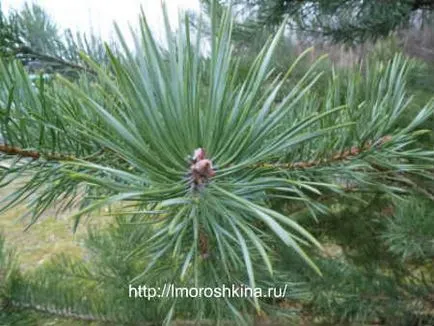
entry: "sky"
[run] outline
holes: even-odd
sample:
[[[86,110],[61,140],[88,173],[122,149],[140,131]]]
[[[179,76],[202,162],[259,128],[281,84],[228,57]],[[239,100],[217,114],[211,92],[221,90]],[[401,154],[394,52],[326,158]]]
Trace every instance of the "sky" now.
[[[140,12],[140,6],[142,6],[147,17],[148,22],[154,32],[158,35],[163,35],[162,24],[161,0],[0,0],[1,6],[6,12],[11,9],[21,9],[26,2],[31,3],[35,3],[43,7],[61,28],[70,28],[74,31],[80,31],[88,33],[91,31],[105,40],[108,40],[115,36],[113,29],[113,21],[117,22],[124,34],[128,34],[128,25],[137,26],[138,16]],[[199,0],[166,0],[169,17],[173,24],[177,25],[178,9],[186,9],[199,10]]]

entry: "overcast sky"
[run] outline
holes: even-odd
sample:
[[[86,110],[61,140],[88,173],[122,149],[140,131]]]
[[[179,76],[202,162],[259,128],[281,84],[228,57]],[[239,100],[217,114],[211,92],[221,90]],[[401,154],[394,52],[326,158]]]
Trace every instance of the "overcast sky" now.
[[[128,23],[136,27],[141,4],[143,6],[146,16],[151,27],[157,34],[162,33],[161,25],[162,23],[161,0],[0,0],[3,10],[20,9],[26,2],[31,3],[36,3],[45,8],[59,26],[63,28],[71,28],[73,31],[80,30],[87,33],[92,29],[95,34],[100,36],[107,41],[114,35],[113,30],[113,22],[115,19],[125,34],[127,32]],[[178,15],[178,8],[199,10],[199,0],[166,0],[169,15],[172,22],[176,24]]]

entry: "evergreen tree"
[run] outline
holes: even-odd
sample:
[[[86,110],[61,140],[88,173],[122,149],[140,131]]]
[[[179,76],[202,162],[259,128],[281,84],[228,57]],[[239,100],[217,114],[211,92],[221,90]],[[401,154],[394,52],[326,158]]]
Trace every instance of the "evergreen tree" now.
[[[94,74],[81,73],[73,80],[57,75],[51,80],[32,80],[20,61],[7,59],[0,62],[0,186],[4,187],[20,177],[25,183],[2,201],[4,212],[27,199],[29,228],[49,206],[64,212],[77,204],[81,210],[71,217],[76,229],[85,215],[116,217],[108,228],[92,230],[86,243],[88,258],[81,260],[63,254],[31,272],[21,273],[11,252],[0,241],[0,323],[22,325],[52,315],[71,320],[98,321],[104,324],[169,324],[175,321],[247,324],[268,318],[281,323],[380,323],[392,325],[429,324],[432,314],[434,235],[432,190],[434,153],[421,139],[432,132],[422,127],[433,114],[434,100],[414,105],[406,83],[416,63],[398,54],[386,62],[373,61],[359,70],[322,72],[320,60],[301,73],[297,66],[308,51],[279,73],[273,60],[286,24],[282,24],[274,37],[268,40],[253,60],[243,62],[231,44],[232,13],[212,6],[209,56],[202,56],[201,22],[193,34],[187,17],[173,33],[166,18],[167,48],[162,48],[154,39],[142,14],[140,35],[135,35],[136,50],[130,50],[119,32],[122,51],[107,50],[107,64],[82,55],[84,63]],[[231,286],[287,289],[285,298],[212,298],[200,299],[167,297],[150,299],[129,298],[129,286],[145,285],[163,288],[166,283],[186,288]],[[416,105],[417,113],[408,120],[401,119]]]
[[[222,4],[232,3],[240,11],[245,22],[243,30],[247,33],[253,33],[262,28],[277,28],[282,22],[286,15],[290,17],[288,24],[293,30],[306,32],[317,37],[324,37],[337,42],[358,43],[371,39],[387,36],[390,32],[402,27],[408,26],[416,21],[421,24],[428,19],[432,19],[434,0],[408,0],[386,1],[364,0],[255,0],[236,0],[234,1],[221,1]],[[209,5],[211,0],[203,0],[202,2]]]
[[[36,74],[40,73],[51,74],[55,72],[70,76],[76,77],[78,72],[83,72],[92,73],[80,57],[80,53],[84,53],[92,58],[102,64],[108,62],[102,41],[94,35],[89,36],[79,33],[73,34],[70,29],[62,31],[45,11],[43,8],[36,4],[28,5],[27,3],[21,11],[13,11],[7,16],[2,12],[0,6],[0,56],[7,58],[12,58],[19,59],[26,67],[31,72]]]

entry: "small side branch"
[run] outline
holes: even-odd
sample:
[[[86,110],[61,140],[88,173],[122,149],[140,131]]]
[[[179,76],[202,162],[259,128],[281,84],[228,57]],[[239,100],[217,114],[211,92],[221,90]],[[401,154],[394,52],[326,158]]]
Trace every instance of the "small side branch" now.
[[[304,169],[314,167],[325,164],[336,163],[334,162],[344,161],[350,158],[358,155],[369,150],[374,146],[379,147],[388,142],[391,141],[392,137],[388,135],[379,139],[376,143],[370,142],[366,143],[363,147],[354,146],[344,151],[335,154],[328,158],[316,160],[298,162],[288,163],[260,163],[255,165],[254,167],[270,168],[291,169]]]
[[[72,69],[81,71],[95,75],[96,74],[92,69],[73,63],[64,60],[60,58],[51,56],[41,53],[39,53],[30,48],[26,46],[23,46],[19,48],[17,52],[21,54],[26,57],[31,57],[46,61],[52,63],[60,65],[71,68]]]
[[[102,317],[96,317],[92,315],[88,315],[76,313],[69,309],[58,309],[58,308],[39,305],[28,303],[24,303],[13,301],[10,304],[14,307],[20,309],[28,309],[40,312],[49,314],[68,318],[76,320],[89,321],[102,322],[100,321],[109,322],[116,322]]]
[[[31,158],[37,160],[42,158],[46,160],[53,161],[71,161],[78,160],[77,156],[67,154],[59,153],[42,153],[38,151],[32,150],[27,150],[17,147],[4,144],[0,144],[0,153],[4,154],[9,155],[19,156],[25,158]],[[92,158],[101,155],[103,152],[103,150],[91,155],[85,159]]]

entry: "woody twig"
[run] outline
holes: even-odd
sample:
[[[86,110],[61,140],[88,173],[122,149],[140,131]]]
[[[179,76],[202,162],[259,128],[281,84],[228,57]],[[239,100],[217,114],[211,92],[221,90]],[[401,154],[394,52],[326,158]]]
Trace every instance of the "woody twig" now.
[[[358,155],[369,150],[374,146],[373,142],[370,141],[361,147],[354,146],[344,151],[335,154],[328,158],[316,160],[306,161],[287,163],[261,163],[254,166],[255,167],[269,168],[292,169],[304,169],[318,166],[323,164],[327,164],[346,160]],[[379,141],[375,143],[376,147],[379,147],[390,141],[391,141],[392,137],[388,135],[379,139]]]
[[[13,156],[19,156],[25,158],[30,158],[34,160],[43,159],[50,161],[73,161],[78,160],[84,158],[79,158],[73,155],[53,152],[51,153],[43,153],[39,151],[33,150],[28,150],[18,147],[4,144],[0,144],[0,153]],[[103,150],[89,156],[88,159],[98,155],[102,154]]]

